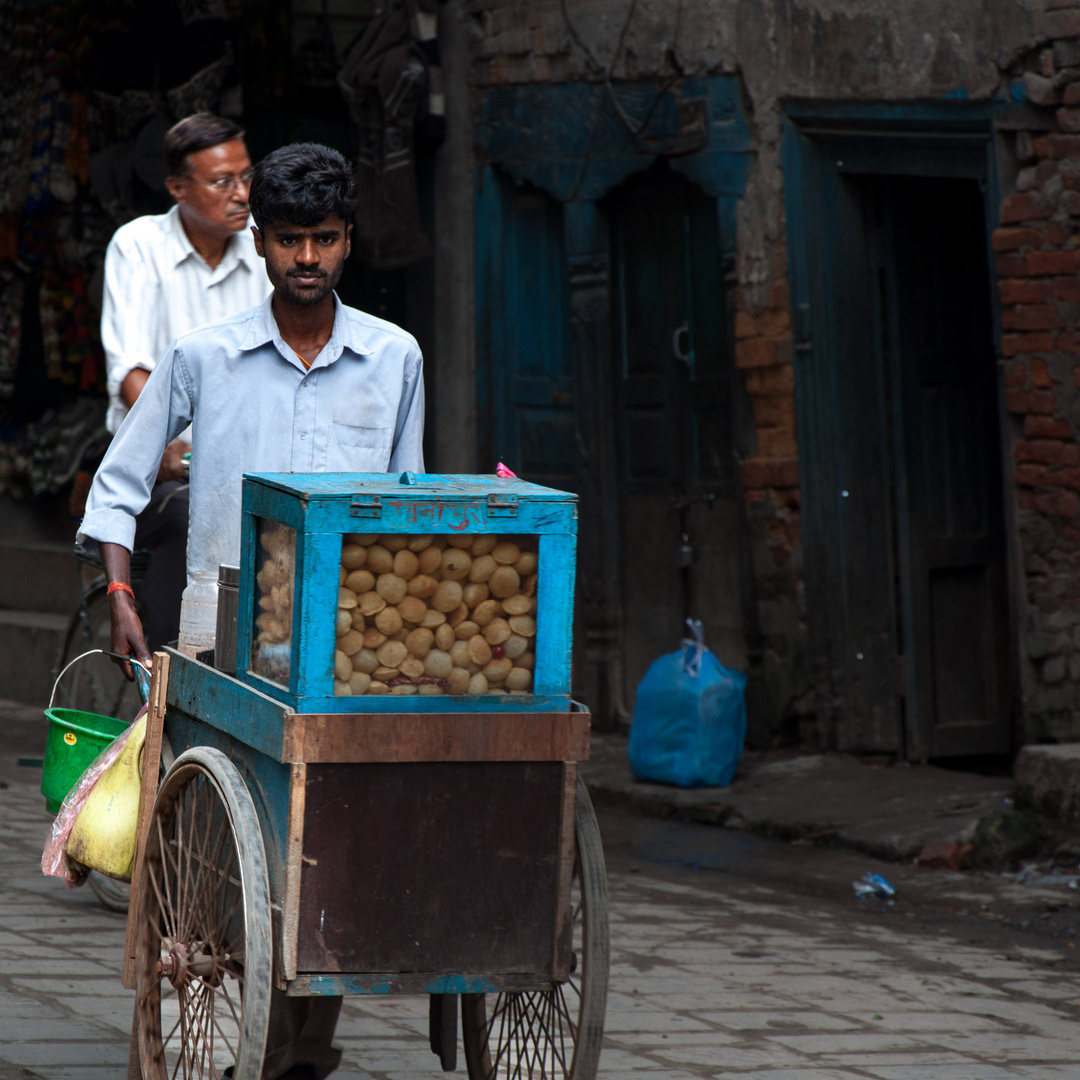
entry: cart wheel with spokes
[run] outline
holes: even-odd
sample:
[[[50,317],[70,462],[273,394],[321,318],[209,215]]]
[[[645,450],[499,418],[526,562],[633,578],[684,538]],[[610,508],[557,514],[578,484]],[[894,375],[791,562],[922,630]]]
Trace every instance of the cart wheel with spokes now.
[[[571,891],[573,924],[570,980],[541,991],[462,995],[463,1046],[470,1080],[594,1080],[600,1055],[607,996],[609,949],[606,872],[598,824],[586,787],[579,777],[577,785],[575,821],[576,852]]]
[[[195,747],[178,757],[161,785],[152,814],[138,888],[143,915],[137,946],[136,1032],[143,1080],[217,1080],[231,1064],[235,1080],[260,1080],[268,1028],[272,971],[271,915],[266,860],[260,825],[249,790],[226,755],[213,748]]]

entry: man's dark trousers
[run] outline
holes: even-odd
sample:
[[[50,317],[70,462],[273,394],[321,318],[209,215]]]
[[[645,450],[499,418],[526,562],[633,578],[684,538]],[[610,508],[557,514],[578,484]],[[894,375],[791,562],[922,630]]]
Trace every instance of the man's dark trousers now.
[[[134,549],[150,552],[149,565],[140,590],[145,638],[151,652],[178,638],[182,592],[186,585],[186,553],[189,499],[188,483],[178,481],[164,481],[154,485],[149,503],[136,520]]]

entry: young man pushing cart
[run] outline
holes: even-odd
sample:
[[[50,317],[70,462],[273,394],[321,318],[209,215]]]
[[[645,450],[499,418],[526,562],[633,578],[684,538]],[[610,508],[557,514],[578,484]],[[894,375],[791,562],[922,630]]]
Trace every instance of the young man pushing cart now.
[[[272,153],[255,168],[249,196],[255,246],[275,291],[263,304],[181,336],[166,348],[112,443],[94,479],[79,536],[97,539],[109,582],[112,652],[150,662],[130,583],[130,556],[137,514],[147,505],[165,447],[190,423],[193,429],[187,574],[240,562],[241,482],[244,472],[423,472],[422,441],[424,402],[421,353],[414,339],[397,326],[343,305],[334,292],[350,250],[351,215],[357,194],[348,163],[336,151],[313,144],[293,144]],[[263,1075],[266,1080],[320,1080],[336,1068],[341,1054],[330,1047],[341,998],[289,998],[275,990]]]

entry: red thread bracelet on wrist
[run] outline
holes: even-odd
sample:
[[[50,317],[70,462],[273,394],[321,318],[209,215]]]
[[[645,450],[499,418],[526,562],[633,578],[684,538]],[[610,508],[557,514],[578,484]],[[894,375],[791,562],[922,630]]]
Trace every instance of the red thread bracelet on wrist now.
[[[107,595],[111,595],[118,591],[122,591],[126,592],[134,598],[134,592],[129,584],[119,581],[112,581],[108,584],[107,591]]]

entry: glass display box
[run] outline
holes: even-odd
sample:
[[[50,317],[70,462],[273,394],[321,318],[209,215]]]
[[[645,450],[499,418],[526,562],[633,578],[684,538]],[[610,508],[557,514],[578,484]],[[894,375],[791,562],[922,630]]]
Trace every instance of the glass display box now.
[[[509,478],[483,475],[325,474],[248,474],[243,480],[243,517],[236,678],[302,712],[569,711],[577,514],[576,495]]]

